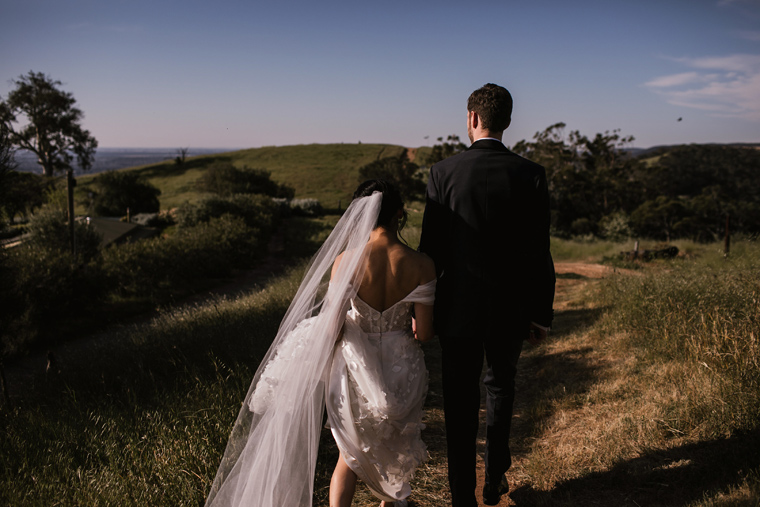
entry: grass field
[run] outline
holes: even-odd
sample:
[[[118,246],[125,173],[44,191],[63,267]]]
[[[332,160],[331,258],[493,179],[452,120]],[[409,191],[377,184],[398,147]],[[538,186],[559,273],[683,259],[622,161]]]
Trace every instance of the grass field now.
[[[560,276],[556,320],[549,341],[539,347],[527,348],[521,360],[513,441],[516,462],[509,474],[513,497],[521,505],[687,505],[692,506],[757,505],[760,500],[760,374],[758,342],[760,287],[760,246],[751,242],[736,242],[728,259],[723,258],[720,245],[682,245],[688,257],[642,265],[639,269],[603,268],[608,275],[599,279],[580,274]],[[216,471],[233,420],[260,358],[268,346],[300,278],[299,267],[261,290],[233,300],[217,298],[204,304],[167,310],[149,322],[119,327],[62,356],[58,365],[46,376],[42,362],[0,411],[0,463],[0,505],[201,505]],[[438,348],[433,342],[424,346],[431,379],[424,435],[432,458],[418,471],[413,486],[416,507],[438,507],[448,503]],[[581,264],[599,261],[623,245],[575,245],[556,240],[563,261]],[[325,507],[330,476],[338,451],[325,431],[315,486],[315,505]],[[354,505],[375,505],[366,488],[360,488]],[[407,238],[413,245],[419,235],[413,214]],[[312,229],[324,235],[330,227]]]

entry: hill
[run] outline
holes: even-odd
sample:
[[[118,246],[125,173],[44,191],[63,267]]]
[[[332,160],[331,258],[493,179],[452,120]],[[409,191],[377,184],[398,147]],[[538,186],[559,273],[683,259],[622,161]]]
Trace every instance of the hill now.
[[[297,198],[316,198],[325,208],[345,207],[359,181],[359,169],[368,163],[379,158],[398,155],[408,148],[400,146],[381,144],[311,144],[307,145],[274,146],[203,155],[189,158],[181,166],[170,160],[121,170],[135,171],[161,190],[161,210],[175,207],[187,201],[192,202],[200,196],[195,189],[195,181],[213,164],[219,162],[231,162],[234,166],[264,169],[271,172],[272,180],[295,188]],[[80,195],[86,193],[90,183],[96,175],[87,175],[78,177]]]

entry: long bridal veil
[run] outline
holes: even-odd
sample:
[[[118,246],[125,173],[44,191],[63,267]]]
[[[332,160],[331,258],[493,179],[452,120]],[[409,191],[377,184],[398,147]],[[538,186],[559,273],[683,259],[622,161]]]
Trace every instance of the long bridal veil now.
[[[335,343],[344,321],[349,301],[362,278],[368,252],[366,246],[379,214],[383,193],[376,192],[371,196],[354,200],[336,225],[333,231],[312,260],[303,281],[282,322],[273,343],[258,368],[233,428],[221,463],[205,506],[295,507],[312,505],[313,483],[324,410],[324,383]],[[324,288],[335,260],[343,252],[343,257],[325,293]]]

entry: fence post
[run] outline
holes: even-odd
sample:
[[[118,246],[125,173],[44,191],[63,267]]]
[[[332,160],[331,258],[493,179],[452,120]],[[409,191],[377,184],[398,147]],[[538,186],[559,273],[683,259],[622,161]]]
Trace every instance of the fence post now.
[[[73,177],[73,170],[69,168],[67,172],[67,183],[68,217],[68,222],[70,241],[71,251],[75,259],[76,258],[77,252],[76,246],[75,227],[74,202],[74,198],[73,194],[76,181]]]
[[[729,215],[727,212],[726,217],[725,228],[724,251],[724,257],[728,257],[730,249],[730,236],[729,219]]]
[[[0,382],[2,386],[3,395],[6,403],[9,409],[13,409],[12,408],[10,397],[8,389],[2,360],[0,360]]]

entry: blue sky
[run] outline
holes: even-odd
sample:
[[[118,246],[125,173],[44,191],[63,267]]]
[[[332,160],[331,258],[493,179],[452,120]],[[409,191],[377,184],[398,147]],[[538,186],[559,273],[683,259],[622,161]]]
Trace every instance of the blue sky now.
[[[520,1],[316,1],[228,1],[0,0],[0,96],[5,97],[13,86],[11,80],[31,70],[48,74],[74,95],[85,116],[84,124],[104,147],[146,147],[235,148],[330,142],[392,143],[412,147],[432,144],[436,137],[456,134],[466,140],[466,100],[471,91],[489,81],[505,85],[516,100],[512,126],[504,135],[509,146],[559,121],[587,136],[614,129],[635,137],[634,146],[648,147],[660,144],[722,142],[760,142],[760,0]]]

